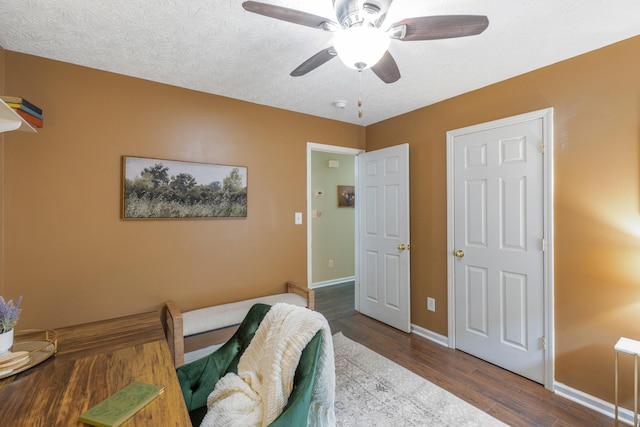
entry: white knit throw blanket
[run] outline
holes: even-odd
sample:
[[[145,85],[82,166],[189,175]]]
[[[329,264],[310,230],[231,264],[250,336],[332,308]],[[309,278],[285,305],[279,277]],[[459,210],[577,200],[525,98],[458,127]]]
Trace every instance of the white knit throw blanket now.
[[[319,313],[297,306],[280,303],[272,307],[261,322],[254,337],[240,359],[238,366],[238,374],[229,373],[219,380],[207,401],[208,411],[201,425],[205,427],[238,426],[267,426],[277,418],[285,407],[293,386],[293,378],[302,352],[308,343],[318,330],[322,330],[322,338],[316,376],[311,399],[307,425],[317,427],[330,427],[335,426],[334,402],[335,398],[335,371],[333,346],[331,333],[326,319]]]

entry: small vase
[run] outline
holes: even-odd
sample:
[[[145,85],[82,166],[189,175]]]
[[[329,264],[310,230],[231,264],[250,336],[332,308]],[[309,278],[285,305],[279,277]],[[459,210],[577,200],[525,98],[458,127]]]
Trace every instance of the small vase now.
[[[3,333],[0,334],[0,354],[3,354],[8,352],[11,348],[13,344],[14,338],[14,329],[11,329],[10,331]]]

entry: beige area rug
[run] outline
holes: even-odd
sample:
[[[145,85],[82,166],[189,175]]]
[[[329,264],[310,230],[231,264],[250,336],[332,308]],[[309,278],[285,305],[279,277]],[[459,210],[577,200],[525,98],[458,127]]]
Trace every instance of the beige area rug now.
[[[399,427],[406,426],[507,426],[486,413],[401,366],[338,333],[333,337],[336,371],[336,419],[338,427],[385,426]]]

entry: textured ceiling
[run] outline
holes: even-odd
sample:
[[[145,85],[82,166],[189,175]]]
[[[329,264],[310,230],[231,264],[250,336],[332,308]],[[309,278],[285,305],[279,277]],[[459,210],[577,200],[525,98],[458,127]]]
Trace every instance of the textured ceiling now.
[[[488,15],[489,28],[479,36],[445,40],[404,42],[393,40],[389,49],[395,58],[402,76],[398,83],[384,84],[369,70],[360,73],[344,66],[337,58],[302,77],[292,77],[288,74],[310,56],[331,45],[331,33],[272,19],[244,11],[239,0],[0,0],[0,45],[6,49],[275,107],[365,126],[640,34],[640,0],[394,0],[384,23],[390,24],[407,17],[448,14],[469,14]],[[331,0],[263,0],[268,3],[296,9],[334,19]],[[338,100],[346,100],[346,109],[337,109],[331,104]],[[358,118],[357,99],[363,99],[363,118]]]

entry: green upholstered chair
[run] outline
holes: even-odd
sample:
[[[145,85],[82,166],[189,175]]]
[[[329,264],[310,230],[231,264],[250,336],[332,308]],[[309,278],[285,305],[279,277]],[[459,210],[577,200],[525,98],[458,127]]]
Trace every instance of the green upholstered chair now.
[[[199,426],[207,412],[207,398],[220,378],[229,372],[237,373],[237,365],[242,354],[248,346],[262,320],[271,307],[265,304],[256,304],[248,312],[235,334],[219,349],[210,355],[177,368],[177,374],[193,426]],[[322,334],[319,330],[303,351],[294,376],[294,385],[286,406],[281,414],[269,426],[276,427],[306,426],[312,391],[314,384]]]

